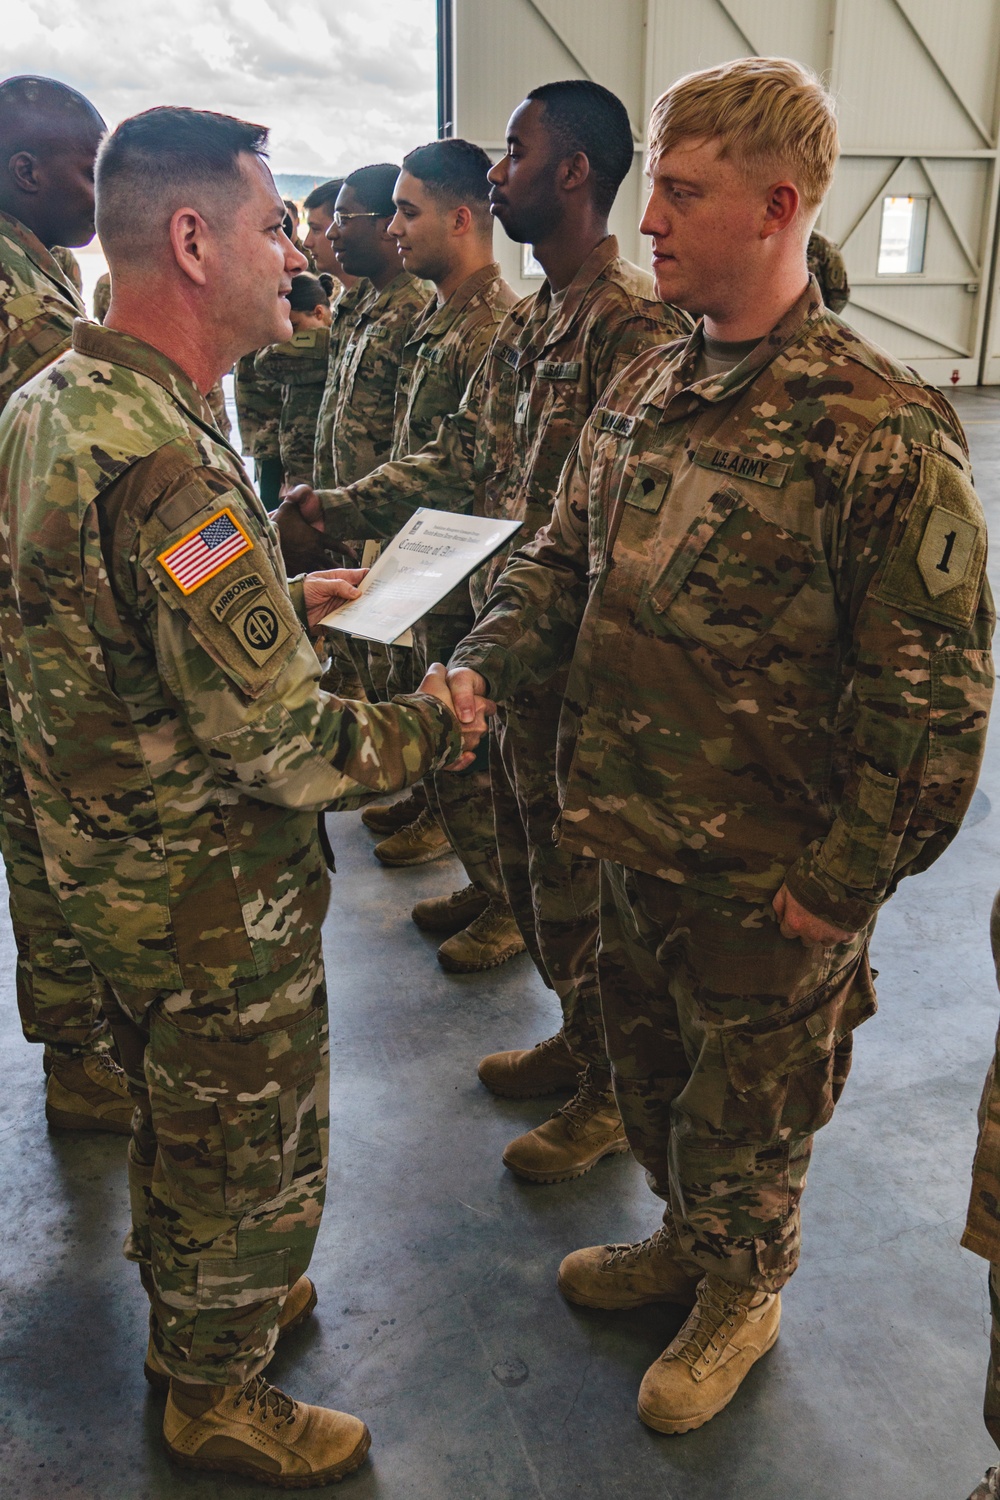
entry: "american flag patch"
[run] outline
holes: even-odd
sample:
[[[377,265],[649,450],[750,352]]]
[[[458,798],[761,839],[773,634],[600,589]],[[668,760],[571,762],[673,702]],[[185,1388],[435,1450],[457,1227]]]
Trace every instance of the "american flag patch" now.
[[[207,521],[159,555],[157,559],[184,595],[189,594],[215,575],[237,558],[252,549],[253,543],[228,507],[217,512]]]

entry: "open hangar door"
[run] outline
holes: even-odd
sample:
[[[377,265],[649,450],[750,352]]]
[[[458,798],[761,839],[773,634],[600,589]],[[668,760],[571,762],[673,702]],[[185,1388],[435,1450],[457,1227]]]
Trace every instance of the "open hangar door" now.
[[[619,195],[611,221],[625,255],[646,267],[650,253],[637,228],[644,196],[643,153],[646,123],[652,102],[673,80],[692,70],[749,54],[794,56],[824,76],[838,99],[843,154],[818,227],[843,248],[852,288],[846,320],[929,380],[944,385],[1000,382],[1000,297],[991,294],[996,275],[1000,93],[1000,6],[993,0],[962,0],[961,17],[938,0],[441,0],[443,131],[478,141],[495,159],[504,149],[504,127],[513,108],[535,84],[563,77],[590,77],[616,91],[628,108],[636,144],[634,168]],[[511,284],[528,293],[536,284],[526,257],[498,234],[498,255]]]

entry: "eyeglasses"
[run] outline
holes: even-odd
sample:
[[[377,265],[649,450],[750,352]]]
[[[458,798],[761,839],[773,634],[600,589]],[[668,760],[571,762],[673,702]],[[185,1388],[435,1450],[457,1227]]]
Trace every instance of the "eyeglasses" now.
[[[386,217],[385,215],[375,212],[364,212],[344,213],[336,210],[333,215],[333,222],[340,228],[344,227],[347,221],[354,219],[367,218],[377,218]]]

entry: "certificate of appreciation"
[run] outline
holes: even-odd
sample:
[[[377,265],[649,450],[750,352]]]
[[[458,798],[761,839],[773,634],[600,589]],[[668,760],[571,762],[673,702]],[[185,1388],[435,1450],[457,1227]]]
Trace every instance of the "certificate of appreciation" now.
[[[324,627],[385,644],[409,645],[408,630],[457,585],[511,539],[522,523],[420,508],[391,541],[361,583],[361,596],[332,611],[321,623]]]

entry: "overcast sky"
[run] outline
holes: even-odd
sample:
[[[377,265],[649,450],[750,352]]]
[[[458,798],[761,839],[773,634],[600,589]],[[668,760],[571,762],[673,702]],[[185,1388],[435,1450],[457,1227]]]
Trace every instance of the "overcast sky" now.
[[[393,160],[436,135],[435,0],[165,0],[2,0],[2,76],[30,72],[55,77],[77,88],[92,100],[110,125],[156,103],[219,109],[269,126],[271,162],[275,172],[339,173],[370,162]]]

